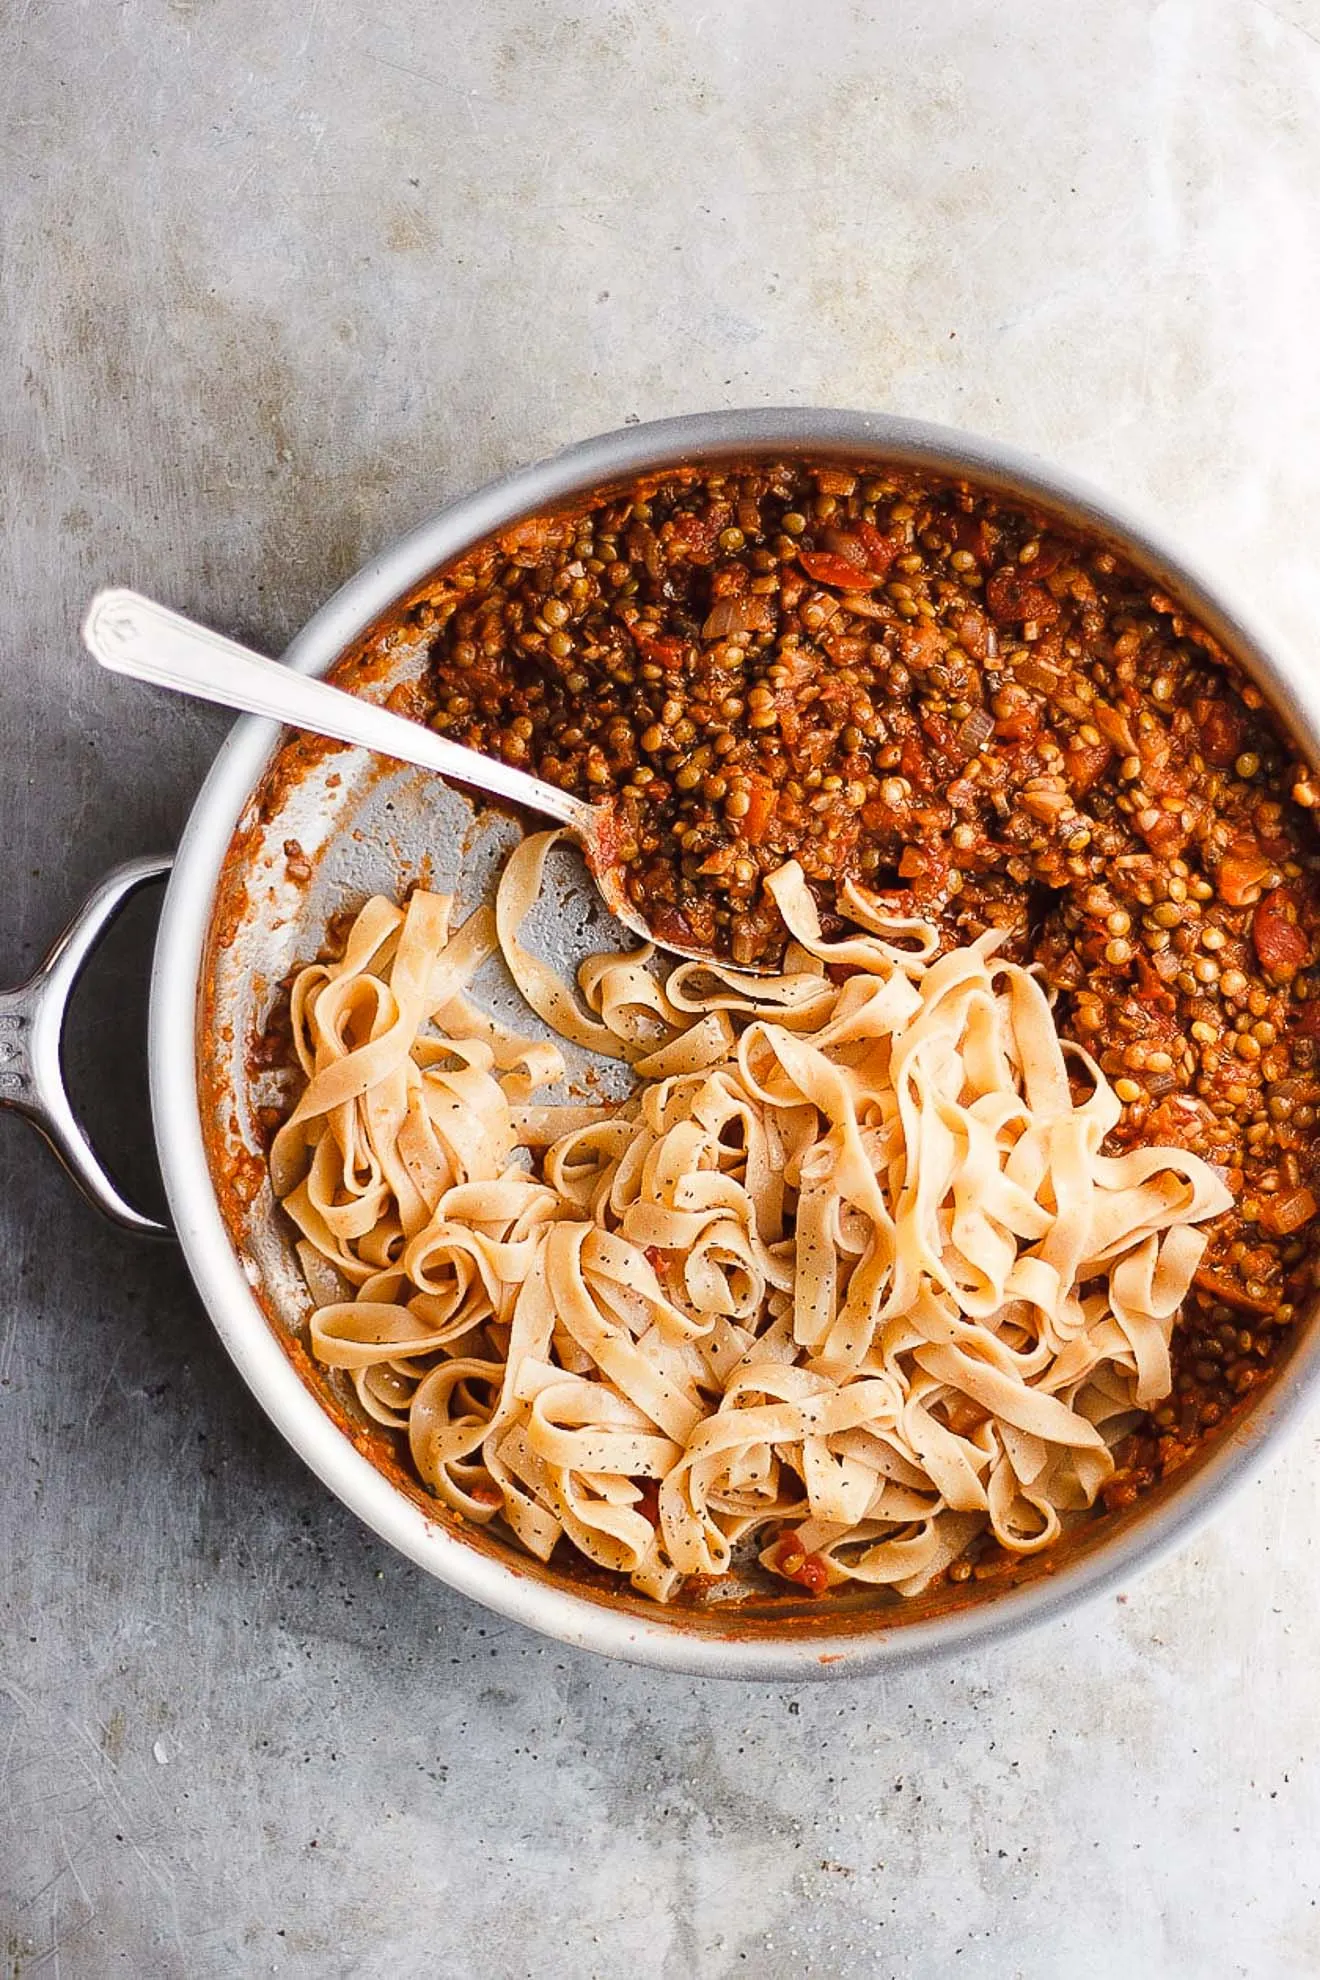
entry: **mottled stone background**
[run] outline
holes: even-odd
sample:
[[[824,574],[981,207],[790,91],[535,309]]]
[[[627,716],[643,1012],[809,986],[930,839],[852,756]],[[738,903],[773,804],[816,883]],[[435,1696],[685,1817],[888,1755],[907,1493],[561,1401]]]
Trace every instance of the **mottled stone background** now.
[[[173,843],[225,722],[93,673],[74,632],[90,588],[123,577],[274,650],[366,555],[451,495],[592,431],[680,409],[793,401],[881,407],[977,427],[1048,454],[1148,509],[1307,653],[1320,628],[1320,4],[1315,0],[1085,0],[1049,7],[1009,0],[729,1],[396,0],[9,0],[0,10],[3,447],[0,968],[16,981],[109,863]],[[0,1519],[0,1943],[6,1976],[478,1976],[478,1980],[724,1980],[724,1976],[1312,1976],[1320,1967],[1317,1425],[1191,1549],[1129,1591],[997,1652],[914,1675],[796,1691],[672,1680],[574,1655],[482,1614],[388,1553],[328,1496],[270,1431],[225,1359],[177,1260],[100,1228],[16,1120],[0,1124]],[[87,1109],[129,1173],[150,1174],[139,1086],[144,907],[83,999],[73,1054]]]

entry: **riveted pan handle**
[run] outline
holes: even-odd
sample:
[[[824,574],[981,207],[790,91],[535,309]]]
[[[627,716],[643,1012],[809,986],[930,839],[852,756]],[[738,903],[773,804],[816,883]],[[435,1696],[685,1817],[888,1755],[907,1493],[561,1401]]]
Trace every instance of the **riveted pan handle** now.
[[[63,1080],[62,1046],[69,1001],[87,960],[124,904],[142,887],[169,875],[171,857],[138,858],[111,871],[95,888],[34,975],[19,988],[0,992],[0,1105],[21,1113],[38,1129],[90,1202],[112,1221],[137,1234],[157,1239],[173,1236],[167,1226],[135,1209],[121,1194],[102,1165],[75,1114]]]

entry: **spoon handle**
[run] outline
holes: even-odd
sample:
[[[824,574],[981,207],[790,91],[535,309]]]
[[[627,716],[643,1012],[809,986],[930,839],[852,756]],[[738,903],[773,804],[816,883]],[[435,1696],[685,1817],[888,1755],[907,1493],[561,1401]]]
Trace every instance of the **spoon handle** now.
[[[595,819],[594,806],[499,761],[454,743],[422,725],[262,656],[132,590],[117,588],[100,591],[92,600],[82,627],[83,641],[96,659],[110,670],[213,703],[268,718],[426,768],[585,832]]]

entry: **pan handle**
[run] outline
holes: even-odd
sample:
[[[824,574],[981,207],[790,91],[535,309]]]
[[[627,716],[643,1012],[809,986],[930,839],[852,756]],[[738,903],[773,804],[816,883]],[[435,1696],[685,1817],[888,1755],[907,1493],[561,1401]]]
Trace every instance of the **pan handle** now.
[[[170,856],[138,858],[110,871],[92,892],[34,975],[19,988],[0,992],[0,1105],[22,1114],[37,1128],[89,1201],[112,1221],[139,1235],[159,1239],[173,1236],[167,1226],[135,1209],[123,1197],[103,1167],[74,1112],[64,1082],[61,1050],[69,1001],[87,960],[122,907],[141,887],[167,877],[173,863]]]

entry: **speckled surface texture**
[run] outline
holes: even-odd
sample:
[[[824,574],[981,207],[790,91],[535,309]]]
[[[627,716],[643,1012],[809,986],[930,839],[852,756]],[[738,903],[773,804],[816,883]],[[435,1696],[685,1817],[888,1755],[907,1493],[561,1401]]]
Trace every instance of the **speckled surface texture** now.
[[[1143,506],[1306,651],[1319,641],[1320,3],[1198,0],[1040,8],[983,0],[756,6],[356,0],[16,0],[0,17],[0,223],[5,245],[0,828],[8,864],[0,968],[17,981],[106,865],[173,842],[225,723],[93,673],[74,631],[92,586],[122,577],[274,650],[365,555],[450,495],[594,430],[699,406],[803,401],[876,406],[979,428],[1049,455]],[[1128,1591],[994,1653],[906,1676],[790,1691],[668,1679],[570,1654],[473,1609],[384,1550],[286,1452],[230,1370],[176,1259],[97,1226],[16,1120],[0,1121],[0,1521],[0,1948],[5,1976],[478,1976],[480,1980],[725,1980],[725,1976],[1312,1976],[1320,1967],[1319,1423],[1194,1546]],[[74,1054],[89,1113],[142,1176],[136,1045],[150,914],[140,911],[84,1000]]]

